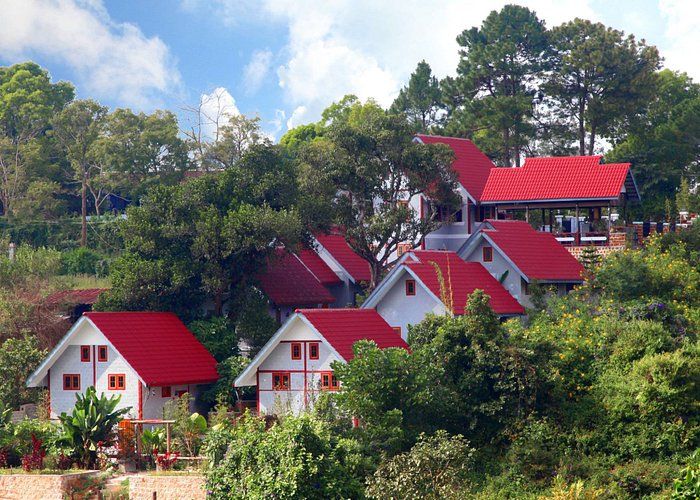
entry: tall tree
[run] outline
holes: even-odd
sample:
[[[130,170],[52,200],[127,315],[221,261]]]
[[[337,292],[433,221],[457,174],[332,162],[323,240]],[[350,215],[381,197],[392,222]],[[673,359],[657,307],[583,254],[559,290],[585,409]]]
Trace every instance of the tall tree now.
[[[655,92],[655,73],[660,61],[657,49],[652,46],[647,46],[643,40],[639,42],[631,35],[625,36],[623,32],[578,18],[553,29],[551,35],[554,50],[552,70],[544,86],[546,95],[551,99],[561,117],[572,120],[577,134],[580,155],[594,154],[596,137],[608,136],[616,126],[641,110]]]
[[[408,85],[401,89],[398,96],[391,105],[390,111],[394,113],[404,113],[415,126],[417,131],[425,133],[429,131],[431,127],[439,123],[439,117],[442,110],[440,85],[438,79],[434,76],[428,63],[424,60],[419,62],[415,70],[411,75]]]
[[[520,152],[534,134],[534,128],[530,121],[533,111],[533,98],[547,60],[548,38],[544,24],[532,10],[516,5],[507,5],[500,11],[492,11],[479,28],[475,27],[464,31],[456,39],[461,48],[457,76],[443,80],[443,92],[450,114],[446,127],[447,133],[472,138],[488,154],[499,161],[502,166],[520,165]]]
[[[39,155],[39,137],[47,130],[51,117],[73,99],[74,89],[70,83],[65,82],[51,83],[49,73],[33,62],[28,62],[0,68],[0,201],[5,215],[12,215],[14,202],[21,196],[30,179],[29,166]]]
[[[433,217],[420,218],[404,201],[425,193],[436,203],[456,204],[456,178],[451,166],[454,153],[445,145],[420,145],[413,142],[413,127],[404,116],[390,114],[371,101],[365,104],[354,102],[343,109],[336,108],[323,136],[306,145],[300,153],[301,162],[302,190],[328,200],[327,204],[332,214],[333,222],[344,229],[346,238],[351,247],[370,264],[371,272],[370,288],[376,286],[386,268],[394,262],[392,256],[400,243],[420,244],[426,234],[436,229],[441,223]]]
[[[87,195],[94,173],[100,170],[99,161],[95,156],[93,148],[105,129],[107,108],[92,100],[76,100],[64,108],[53,120],[53,132],[64,150],[67,158],[70,162],[76,179],[80,186],[81,210],[81,235],[80,242],[81,246],[87,246]]]

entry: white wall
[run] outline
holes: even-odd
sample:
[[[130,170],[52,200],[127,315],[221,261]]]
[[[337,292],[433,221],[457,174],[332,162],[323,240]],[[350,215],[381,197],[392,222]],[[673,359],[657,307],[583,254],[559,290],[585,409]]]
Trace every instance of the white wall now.
[[[445,314],[445,309],[442,303],[438,301],[416,280],[416,296],[407,296],[405,292],[405,283],[407,279],[413,279],[406,271],[402,271],[402,276],[394,283],[377,304],[375,308],[388,324],[393,327],[401,327],[401,337],[407,341],[408,325],[420,323],[428,313]]]

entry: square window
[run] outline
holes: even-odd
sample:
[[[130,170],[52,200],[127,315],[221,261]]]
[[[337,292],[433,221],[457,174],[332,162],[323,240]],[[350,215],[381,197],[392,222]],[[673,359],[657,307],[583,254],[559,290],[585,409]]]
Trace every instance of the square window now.
[[[275,372],[272,374],[273,390],[286,390],[286,391],[290,390],[290,374],[287,372]]]
[[[292,360],[301,360],[302,354],[301,356],[302,348],[301,343],[296,342],[292,342],[294,343],[291,343],[291,356]]]
[[[91,349],[89,345],[83,345],[81,346],[80,347],[80,358],[82,362],[88,362],[91,360],[90,351]]]
[[[168,398],[172,396],[172,390],[171,386],[165,386],[161,388],[161,397],[166,398]]]
[[[108,374],[108,390],[125,390],[125,374]]]
[[[405,292],[407,296],[415,296],[416,294],[416,284],[415,280],[411,279],[409,279],[405,281]]]
[[[406,253],[410,251],[412,249],[412,245],[409,243],[399,243],[397,246],[397,256],[401,256]]]
[[[80,390],[80,374],[63,374],[63,389],[65,390],[76,391]]]
[[[97,361],[100,362],[106,362],[108,359],[108,350],[106,345],[99,345],[97,349]]]
[[[493,248],[488,246],[486,246],[482,248],[482,258],[483,262],[492,262],[493,260]]]
[[[319,358],[319,343],[317,342],[312,342],[310,343],[309,344],[309,359],[316,360],[320,359]]]
[[[402,328],[399,326],[397,327],[392,327],[393,330],[400,336],[402,332]]]
[[[338,390],[338,382],[333,373],[334,372],[321,372],[321,390],[328,390],[333,391]]]

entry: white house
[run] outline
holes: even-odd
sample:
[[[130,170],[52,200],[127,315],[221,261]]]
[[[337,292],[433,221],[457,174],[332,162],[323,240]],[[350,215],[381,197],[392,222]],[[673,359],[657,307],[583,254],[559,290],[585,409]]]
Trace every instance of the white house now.
[[[215,359],[174,314],[155,312],[87,312],[79,319],[28,379],[28,387],[47,387],[49,395],[51,419],[64,412],[70,412],[74,406],[76,393],[84,393],[89,386],[94,386],[99,394],[121,395],[119,408],[130,407],[129,419],[162,418],[163,407],[166,402],[187,392],[196,397],[202,385],[215,382],[218,378]]]
[[[380,348],[397,347],[408,349],[407,345],[396,331],[389,326],[376,311],[364,309],[307,309],[297,311],[273,336],[235,381],[235,387],[253,386],[257,387],[257,410],[259,415],[270,414],[298,413],[311,407],[320,391],[332,391],[340,389],[334,374],[331,366],[334,361],[347,362],[353,358],[353,344],[360,339],[373,340]]]
[[[415,250],[405,254],[400,261],[363,303],[362,308],[376,310],[381,317],[406,340],[409,326],[421,322],[428,313],[443,314],[448,313],[458,315],[464,314],[468,298],[476,289],[480,289],[490,296],[490,304],[495,313],[502,317],[514,316],[524,314],[524,309],[480,263],[465,262],[454,251]]]
[[[530,292],[530,284],[534,282],[555,287],[559,295],[563,295],[572,289],[574,285],[581,284],[584,280],[582,276],[584,269],[578,260],[565,248],[561,245],[551,233],[536,231],[527,222],[511,220],[487,220],[481,225],[480,229],[471,236],[458,252],[459,256],[465,260],[480,263],[525,307],[531,307]]]

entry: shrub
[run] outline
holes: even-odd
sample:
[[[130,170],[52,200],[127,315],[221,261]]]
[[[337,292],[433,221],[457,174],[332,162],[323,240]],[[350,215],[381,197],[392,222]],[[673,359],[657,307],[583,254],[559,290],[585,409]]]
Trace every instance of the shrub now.
[[[444,431],[439,431],[432,436],[421,435],[416,443],[408,452],[400,454],[382,463],[368,482],[366,493],[370,498],[413,499],[430,499],[455,498],[460,492],[464,492],[469,485],[469,474],[474,451],[461,435],[451,436]]]
[[[106,276],[108,271],[106,264],[106,260],[104,256],[97,252],[84,247],[71,250],[61,253],[61,273],[67,275],[85,274],[89,275]]]
[[[507,459],[512,468],[530,480],[535,481],[549,480],[554,476],[565,449],[560,430],[555,427],[548,419],[533,419],[528,420],[522,430],[514,440],[509,449]]]
[[[631,497],[636,498],[644,497],[661,491],[669,487],[672,483],[673,479],[678,473],[678,467],[672,464],[666,463],[653,462],[642,460],[635,460],[626,464],[616,467],[613,472],[613,478],[619,487]]]
[[[207,429],[207,423],[205,417],[197,413],[190,413],[191,397],[189,393],[186,393],[178,398],[167,402],[164,408],[165,419],[176,420],[172,427],[174,442],[181,454],[192,457],[198,455],[202,442],[202,437]]]
[[[34,470],[39,470],[43,468],[43,462],[46,452],[42,446],[42,441],[33,435],[31,437],[32,444],[31,447],[31,452],[24,455],[21,460],[22,468],[27,472]]]
[[[695,451],[691,457],[688,464],[681,470],[678,478],[674,480],[672,494],[672,500],[688,500],[700,498],[700,452]]]

